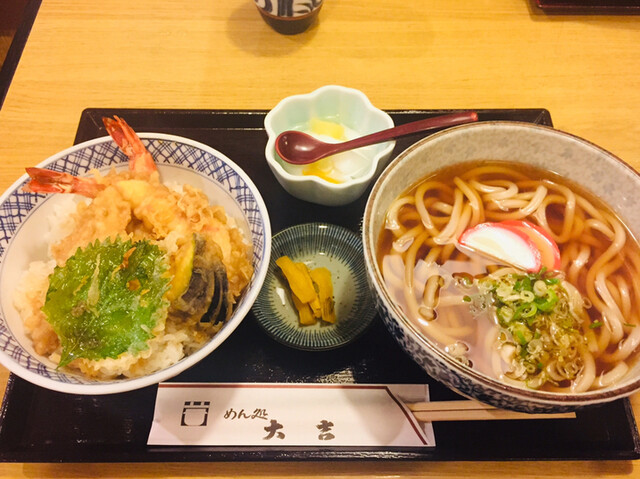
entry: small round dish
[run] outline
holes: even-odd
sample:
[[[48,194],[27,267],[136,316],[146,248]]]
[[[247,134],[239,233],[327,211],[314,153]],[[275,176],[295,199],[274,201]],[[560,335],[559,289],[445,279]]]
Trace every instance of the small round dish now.
[[[253,311],[259,323],[268,335],[283,344],[298,349],[312,351],[329,350],[343,346],[357,338],[370,324],[376,312],[366,277],[362,243],[357,234],[343,227],[325,223],[307,223],[285,229],[273,237],[271,256],[265,281],[253,307]],[[320,321],[313,325],[301,326],[291,296],[288,284],[275,262],[282,255],[287,255],[295,262],[303,262],[310,268],[325,267],[331,271],[337,322],[331,324]]]

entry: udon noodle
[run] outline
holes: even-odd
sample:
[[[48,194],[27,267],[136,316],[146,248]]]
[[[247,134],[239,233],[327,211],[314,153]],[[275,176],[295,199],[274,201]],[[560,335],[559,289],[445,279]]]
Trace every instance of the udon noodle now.
[[[621,379],[628,370],[640,338],[640,250],[636,241],[611,209],[575,186],[546,172],[502,162],[474,162],[444,170],[421,181],[395,200],[388,210],[378,246],[378,260],[389,292],[416,328],[446,351],[467,365],[510,384],[550,391],[579,392],[606,387]],[[562,268],[536,276],[461,249],[457,240],[466,229],[483,222],[499,222],[506,220],[525,220],[546,230],[558,244]],[[558,323],[549,323],[547,330],[521,341],[519,333],[507,329],[497,315],[496,293],[507,278],[517,278],[516,284],[527,276],[534,288],[552,284],[563,305],[563,334],[558,333]],[[563,351],[560,355],[543,349],[546,343]],[[518,358],[534,354],[537,359],[526,363]],[[556,311],[545,315],[553,320]],[[485,294],[490,288],[494,296]]]

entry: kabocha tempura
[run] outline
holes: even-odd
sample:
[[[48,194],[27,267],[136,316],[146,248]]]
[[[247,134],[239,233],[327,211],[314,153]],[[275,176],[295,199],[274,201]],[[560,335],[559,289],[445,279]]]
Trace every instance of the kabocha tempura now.
[[[135,133],[122,118],[103,119],[107,130],[123,152],[129,157],[129,170],[102,175],[95,170],[91,179],[38,168],[27,168],[31,180],[24,190],[39,193],[74,193],[91,200],[79,203],[65,226],[66,236],[50,245],[51,264],[33,263],[16,293],[15,301],[37,353],[50,357],[60,365],[76,369],[91,377],[104,378],[141,376],[166,367],[198,349],[218,331],[231,314],[235,301],[247,285],[253,273],[249,246],[241,232],[220,206],[212,206],[204,192],[188,185],[170,188],[162,183],[153,158]]]

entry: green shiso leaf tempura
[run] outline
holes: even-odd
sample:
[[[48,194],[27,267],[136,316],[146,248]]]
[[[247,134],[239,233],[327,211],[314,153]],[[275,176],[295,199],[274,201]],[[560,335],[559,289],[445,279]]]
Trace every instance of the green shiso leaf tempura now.
[[[159,247],[145,240],[137,242],[108,239],[102,242],[97,241],[76,252],[63,267],[56,267],[51,276],[43,311],[59,338],[62,346],[62,352],[59,368],[78,358],[93,360],[116,358],[124,352],[135,354],[148,348],[147,341],[153,337],[153,330],[166,319],[169,303],[163,296],[168,289],[170,279],[165,273],[168,268],[164,254]]]

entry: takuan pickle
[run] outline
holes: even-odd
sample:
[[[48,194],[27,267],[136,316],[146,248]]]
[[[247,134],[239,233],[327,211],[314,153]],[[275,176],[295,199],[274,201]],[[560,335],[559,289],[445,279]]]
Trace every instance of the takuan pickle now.
[[[333,292],[333,286],[331,278],[331,273],[327,268],[321,267],[310,269],[302,262],[294,262],[287,256],[282,256],[276,260],[289,285],[293,302],[299,316],[300,324],[304,326],[316,324],[318,319],[324,322],[332,324],[336,322],[335,306]]]

